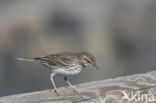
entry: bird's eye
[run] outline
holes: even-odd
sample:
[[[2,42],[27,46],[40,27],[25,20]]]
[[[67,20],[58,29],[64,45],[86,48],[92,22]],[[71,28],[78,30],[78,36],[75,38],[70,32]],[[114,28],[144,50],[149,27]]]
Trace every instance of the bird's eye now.
[[[84,60],[88,61],[86,62],[90,64],[91,62],[87,59]]]

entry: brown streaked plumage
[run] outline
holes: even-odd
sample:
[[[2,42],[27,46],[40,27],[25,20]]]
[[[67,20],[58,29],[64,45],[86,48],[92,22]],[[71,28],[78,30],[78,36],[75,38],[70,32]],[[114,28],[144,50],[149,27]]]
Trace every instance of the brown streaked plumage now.
[[[52,66],[59,66],[60,67],[69,66],[73,63],[72,62],[76,57],[77,56],[72,53],[68,53],[62,52],[62,53],[47,55],[48,56],[34,58],[32,59],[38,60],[42,62],[47,63]]]
[[[99,69],[97,65],[96,66],[96,61],[94,56],[89,52],[72,53],[68,52],[63,52],[61,53],[53,54],[42,57],[37,57],[32,59],[16,58],[19,60],[23,60],[27,61],[36,62],[42,64],[44,66],[48,67],[52,72],[50,78],[52,83],[54,87],[54,89],[57,94],[58,95],[62,95],[57,89],[54,82],[53,78],[56,74],[60,74],[64,76],[64,79],[66,82],[77,95],[79,95],[80,94],[72,84],[67,80],[67,76],[70,75],[75,75],[80,73],[85,67],[92,66],[97,67],[95,68]]]

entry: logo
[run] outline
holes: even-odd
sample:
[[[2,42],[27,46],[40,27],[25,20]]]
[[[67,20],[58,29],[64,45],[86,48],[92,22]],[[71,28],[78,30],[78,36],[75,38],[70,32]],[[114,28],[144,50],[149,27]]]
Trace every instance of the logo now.
[[[137,91],[132,91],[127,93],[126,90],[124,91],[122,91],[123,97],[120,99],[124,100],[128,100],[128,101],[133,103],[134,102],[143,102],[141,103],[147,102],[151,102],[155,101],[155,96],[154,95],[149,93],[149,94],[142,93],[139,91],[135,92]]]

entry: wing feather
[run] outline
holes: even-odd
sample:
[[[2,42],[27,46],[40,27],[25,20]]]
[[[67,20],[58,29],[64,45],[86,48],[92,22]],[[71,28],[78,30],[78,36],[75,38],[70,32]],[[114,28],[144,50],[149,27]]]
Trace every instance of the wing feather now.
[[[75,57],[70,54],[62,53],[63,54],[58,54],[46,55],[48,56],[34,58],[35,60],[39,60],[44,63],[46,63],[52,66],[60,66],[58,67],[70,66],[71,65],[74,58]]]

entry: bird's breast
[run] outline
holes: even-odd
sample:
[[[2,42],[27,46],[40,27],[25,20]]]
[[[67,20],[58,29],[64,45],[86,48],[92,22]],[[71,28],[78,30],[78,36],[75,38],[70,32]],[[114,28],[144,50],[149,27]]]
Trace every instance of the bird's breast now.
[[[74,75],[78,74],[82,71],[83,67],[81,66],[72,66],[67,68],[63,67],[65,68],[60,68],[52,69],[52,73],[53,72],[57,74],[66,75]]]

